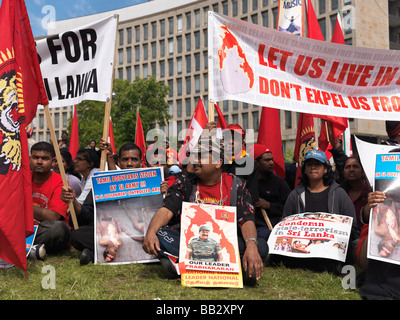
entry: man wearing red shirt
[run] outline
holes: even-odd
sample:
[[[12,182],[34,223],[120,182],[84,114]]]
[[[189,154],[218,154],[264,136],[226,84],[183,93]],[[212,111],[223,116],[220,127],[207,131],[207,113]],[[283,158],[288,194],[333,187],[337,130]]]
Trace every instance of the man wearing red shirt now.
[[[62,179],[60,174],[56,173],[51,170],[53,161],[55,161],[55,154],[53,146],[46,142],[40,142],[33,145],[31,149],[30,164],[32,175],[32,191],[34,215],[35,223],[39,225],[35,239],[35,245],[40,244],[44,244],[48,253],[57,253],[66,248],[70,239],[70,228],[68,224],[68,204],[62,201],[60,197],[63,184]]]

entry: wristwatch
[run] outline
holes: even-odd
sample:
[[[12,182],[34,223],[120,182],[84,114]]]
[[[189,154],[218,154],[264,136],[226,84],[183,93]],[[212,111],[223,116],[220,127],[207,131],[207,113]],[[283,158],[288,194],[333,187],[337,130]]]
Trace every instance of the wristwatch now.
[[[258,242],[256,238],[249,238],[245,241],[247,246],[247,242],[251,240],[255,242],[256,245],[258,245]]]

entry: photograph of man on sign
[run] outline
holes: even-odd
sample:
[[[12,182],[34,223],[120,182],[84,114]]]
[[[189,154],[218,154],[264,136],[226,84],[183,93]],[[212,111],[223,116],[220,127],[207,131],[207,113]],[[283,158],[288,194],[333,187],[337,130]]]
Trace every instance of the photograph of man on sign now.
[[[210,235],[210,227],[206,225],[199,226],[199,236],[191,239],[187,248],[186,255],[186,260],[195,260],[211,262],[218,261],[222,261],[223,259],[221,247],[219,243],[213,239],[209,237]]]

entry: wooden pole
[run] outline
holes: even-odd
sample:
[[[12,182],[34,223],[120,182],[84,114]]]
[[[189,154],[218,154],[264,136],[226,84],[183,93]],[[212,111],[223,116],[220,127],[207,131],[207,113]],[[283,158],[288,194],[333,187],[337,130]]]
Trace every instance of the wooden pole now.
[[[108,141],[109,129],[109,123],[110,119],[111,107],[113,88],[113,81],[114,77],[112,77],[111,82],[111,92],[109,100],[106,102],[105,109],[104,119],[103,134],[103,138],[106,142]],[[105,170],[105,166],[107,154],[107,150],[103,149],[101,152],[100,167],[100,171],[104,171]],[[116,15],[117,23],[116,37],[114,51],[114,55],[113,68],[115,65],[115,59],[117,44],[118,27],[119,15]]]
[[[64,187],[68,187],[69,186],[66,177],[64,168],[62,164],[62,159],[59,147],[58,146],[57,140],[49,109],[49,105],[45,105],[44,108],[47,121],[49,128],[53,146],[55,151],[57,161],[59,169],[62,179]],[[79,226],[77,221],[75,212],[74,207],[72,202],[69,202],[69,209],[73,223],[73,225],[75,230],[79,229]]]
[[[269,229],[269,230],[273,230],[273,227],[265,210],[266,209],[261,208],[261,211],[263,215]]]

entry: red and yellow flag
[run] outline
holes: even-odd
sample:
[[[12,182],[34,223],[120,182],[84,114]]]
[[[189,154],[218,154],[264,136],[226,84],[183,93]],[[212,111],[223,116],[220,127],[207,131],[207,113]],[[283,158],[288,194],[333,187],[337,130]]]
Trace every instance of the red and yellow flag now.
[[[33,233],[33,207],[28,145],[26,128],[35,116],[38,104],[46,105],[48,102],[44,87],[37,54],[26,8],[23,0],[3,0],[0,9],[0,144],[0,258],[26,271],[27,262],[26,258],[25,237]]]

